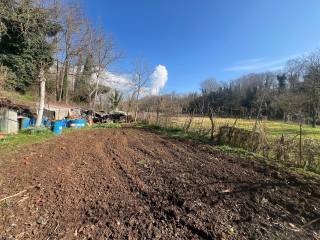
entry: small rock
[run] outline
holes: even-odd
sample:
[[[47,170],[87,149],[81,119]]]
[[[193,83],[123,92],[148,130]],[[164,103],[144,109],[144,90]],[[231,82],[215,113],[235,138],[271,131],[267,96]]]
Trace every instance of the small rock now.
[[[79,233],[83,233],[84,232],[84,228],[81,226],[77,232]]]
[[[230,235],[234,235],[235,233],[235,231],[233,227],[229,227],[228,232]]]
[[[221,193],[230,193],[231,191],[231,189],[226,189],[221,191],[223,192]]]
[[[37,221],[38,224],[43,225],[47,224],[48,220],[46,218],[42,217],[40,217]]]
[[[267,199],[263,197],[261,200],[261,204],[265,204],[268,203],[268,199]]]

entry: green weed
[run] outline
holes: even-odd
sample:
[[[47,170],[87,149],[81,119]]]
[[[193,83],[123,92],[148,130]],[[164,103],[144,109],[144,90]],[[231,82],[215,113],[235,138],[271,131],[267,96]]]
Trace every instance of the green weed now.
[[[3,151],[7,151],[14,150],[22,146],[22,145],[29,144],[40,143],[46,141],[46,140],[54,137],[55,136],[50,130],[46,129],[42,129],[42,128],[37,130],[30,128],[32,129],[27,129],[19,132],[18,134],[14,134],[6,136],[4,139],[0,140],[0,152]]]
[[[148,163],[147,162],[146,160],[141,160],[137,162],[139,163],[138,164],[142,165],[140,166],[144,166]]]
[[[115,123],[111,122],[109,123],[105,123],[97,124],[93,125],[93,128],[120,128],[121,126],[121,124],[119,123]]]

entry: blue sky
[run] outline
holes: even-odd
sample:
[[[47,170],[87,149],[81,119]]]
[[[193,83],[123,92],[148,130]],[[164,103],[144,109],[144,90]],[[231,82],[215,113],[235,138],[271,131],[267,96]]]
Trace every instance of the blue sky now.
[[[130,71],[130,63],[136,58],[143,58],[152,68],[160,64],[167,68],[169,76],[165,91],[175,91],[179,93],[194,91],[199,89],[199,83],[209,77],[214,77],[222,81],[231,80],[246,73],[277,69],[281,68],[287,59],[313,50],[320,47],[320,0],[82,0],[88,15],[96,24],[103,24],[107,32],[111,32],[119,49],[125,52],[126,57],[112,67],[113,71],[120,73]]]

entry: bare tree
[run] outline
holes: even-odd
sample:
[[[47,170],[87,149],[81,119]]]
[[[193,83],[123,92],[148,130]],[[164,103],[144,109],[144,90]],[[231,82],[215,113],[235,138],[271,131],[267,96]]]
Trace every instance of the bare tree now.
[[[204,93],[208,93],[216,91],[221,85],[215,78],[209,78],[205,80],[201,83],[201,91]]]
[[[149,67],[140,59],[141,60],[136,60],[134,63],[134,70],[132,78],[132,82],[133,94],[135,97],[135,105],[134,116],[134,120],[136,123],[139,110],[139,100],[142,93],[144,89],[148,86],[150,73]]]
[[[127,118],[127,122],[132,119],[129,119],[128,116],[129,118],[129,113],[133,111],[132,110],[134,106],[135,100],[135,96],[133,91],[131,91],[123,93],[123,101],[120,102],[120,109],[122,109],[126,112]]]
[[[301,58],[296,58],[288,61],[286,64],[285,70],[286,70],[289,87],[291,89],[295,89],[297,86],[303,73],[303,59]]]
[[[303,87],[306,92],[307,103],[308,103],[309,108],[310,116],[312,120],[312,126],[316,128],[316,125],[317,119],[319,115],[320,105],[320,50],[318,50],[308,55],[310,56],[305,57],[303,63],[305,76],[304,77]]]
[[[94,79],[93,88],[89,95],[90,105],[93,111],[95,108],[95,106],[99,92],[99,88],[101,83],[101,76],[104,71],[108,71],[108,67],[115,61],[121,57],[121,53],[116,51],[114,42],[111,36],[107,36],[104,31],[102,27],[93,32],[94,34],[91,44],[92,53],[94,58]]]
[[[70,67],[71,61],[77,50],[77,48],[79,36],[77,36],[78,32],[79,34],[84,22],[83,14],[80,9],[79,4],[74,3],[67,6],[64,11],[64,15],[62,17],[62,22],[64,26],[64,32],[63,32],[61,45],[62,51],[63,56],[64,54],[63,65],[63,73],[60,82],[59,86],[59,90],[60,90],[58,99],[61,101],[64,99],[67,103],[68,99],[69,81]]]
[[[60,66],[61,62],[59,58],[61,54],[62,49],[61,48],[61,43],[63,35],[61,30],[61,32],[59,32],[53,37],[52,42],[52,50],[54,57],[54,64],[51,73],[54,74],[55,88],[55,97],[58,102],[59,99],[59,86],[62,73]],[[58,23],[62,26],[62,7],[61,0],[38,0],[43,2],[42,3],[41,5],[50,6],[50,16],[53,22]]]

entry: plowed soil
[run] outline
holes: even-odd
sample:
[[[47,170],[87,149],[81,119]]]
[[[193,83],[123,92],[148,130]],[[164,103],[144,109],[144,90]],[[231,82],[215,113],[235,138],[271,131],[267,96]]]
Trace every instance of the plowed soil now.
[[[167,239],[320,239],[320,181],[285,173],[259,163],[222,154],[214,151],[211,147],[190,142],[170,139],[149,131],[129,128],[82,131],[72,133],[41,144],[30,146],[17,153],[0,157],[0,199],[10,197],[0,202],[0,239]]]

